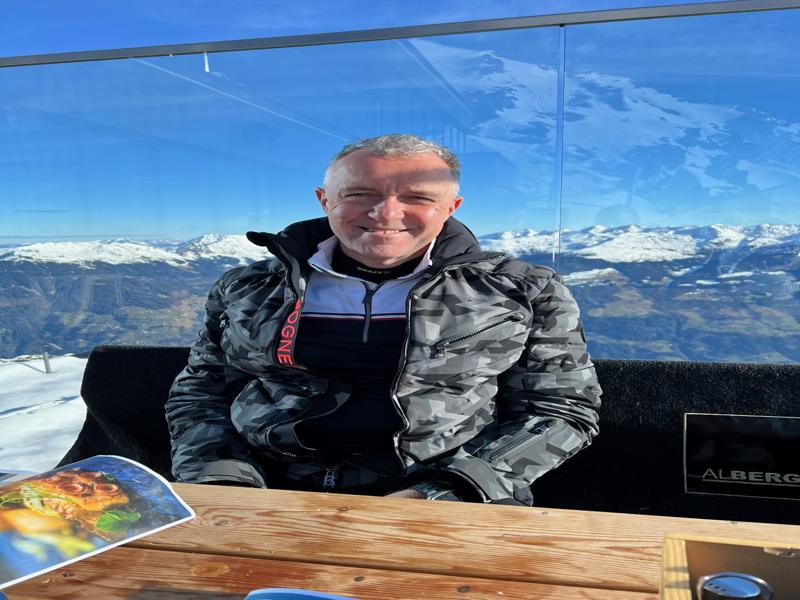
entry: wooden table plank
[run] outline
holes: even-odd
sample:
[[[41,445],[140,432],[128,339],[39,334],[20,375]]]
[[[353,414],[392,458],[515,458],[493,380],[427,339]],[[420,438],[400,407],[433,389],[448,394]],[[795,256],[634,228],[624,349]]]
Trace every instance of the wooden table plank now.
[[[657,592],[659,585],[662,544],[665,533],[675,533],[753,538],[786,543],[800,543],[800,526],[744,523],[609,513],[379,498],[359,496],[178,484],[176,489],[198,513],[198,519],[134,543],[138,546],[159,549],[173,549],[386,569],[413,570],[432,573],[648,592]]]
[[[303,587],[368,600],[410,599],[507,600],[658,600],[655,594],[556,586],[452,576],[441,576],[399,571],[389,571],[356,567],[345,567],[260,559],[196,554],[121,547],[25,582],[6,590],[9,600],[241,600],[249,590],[265,587]]]

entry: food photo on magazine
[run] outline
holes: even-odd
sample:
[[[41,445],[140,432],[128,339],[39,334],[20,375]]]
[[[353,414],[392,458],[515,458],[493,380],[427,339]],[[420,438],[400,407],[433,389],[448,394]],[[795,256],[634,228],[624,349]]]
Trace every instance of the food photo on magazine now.
[[[102,455],[89,458],[39,474],[23,475],[18,473],[0,480],[0,589],[4,589],[21,581],[194,518],[195,513],[172,489],[167,481],[143,465],[122,457]]]

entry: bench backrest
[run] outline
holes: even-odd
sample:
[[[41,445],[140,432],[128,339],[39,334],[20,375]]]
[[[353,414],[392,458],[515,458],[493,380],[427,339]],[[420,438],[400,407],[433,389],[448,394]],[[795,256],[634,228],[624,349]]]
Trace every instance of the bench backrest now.
[[[99,454],[113,454],[130,458],[146,465],[171,481],[170,437],[167,428],[164,409],[169,389],[176,376],[187,364],[189,349],[182,347],[109,346],[96,346],[90,354],[83,377],[81,393],[87,408],[86,419],[76,441],[59,463],[61,465]]]
[[[684,492],[683,435],[685,413],[800,416],[800,365],[774,365],[664,361],[595,360],[598,377],[604,392],[599,435],[591,446],[536,482],[533,487],[536,505],[603,511],[769,522],[800,523],[800,501],[713,495],[688,494]]]

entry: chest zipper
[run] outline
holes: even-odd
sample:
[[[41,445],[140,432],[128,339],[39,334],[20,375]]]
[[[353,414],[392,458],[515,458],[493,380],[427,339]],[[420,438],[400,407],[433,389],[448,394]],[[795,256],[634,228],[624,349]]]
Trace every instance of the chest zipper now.
[[[443,339],[434,344],[431,358],[441,358],[445,357],[447,348],[451,345],[464,341],[509,322],[518,322],[524,319],[522,315],[515,314],[505,318],[502,320],[473,330],[464,334]]]
[[[371,322],[372,300],[375,294],[385,281],[377,284],[374,288],[370,288],[366,283],[363,284],[365,288],[365,294],[363,298],[364,311],[364,324],[362,332],[362,343],[367,343],[369,340],[369,331]]]

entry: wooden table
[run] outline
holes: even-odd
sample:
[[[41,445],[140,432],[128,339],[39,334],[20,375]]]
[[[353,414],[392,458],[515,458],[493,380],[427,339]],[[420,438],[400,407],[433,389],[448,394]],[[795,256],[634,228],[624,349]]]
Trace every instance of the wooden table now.
[[[179,484],[175,490],[197,511],[197,518],[182,525],[6,589],[9,600],[59,599],[202,600],[240,599],[250,590],[263,587],[303,587],[368,600],[397,598],[522,599],[655,600],[658,596],[662,542],[665,533],[724,536],[800,544],[800,526],[745,523],[535,508],[513,507]]]

